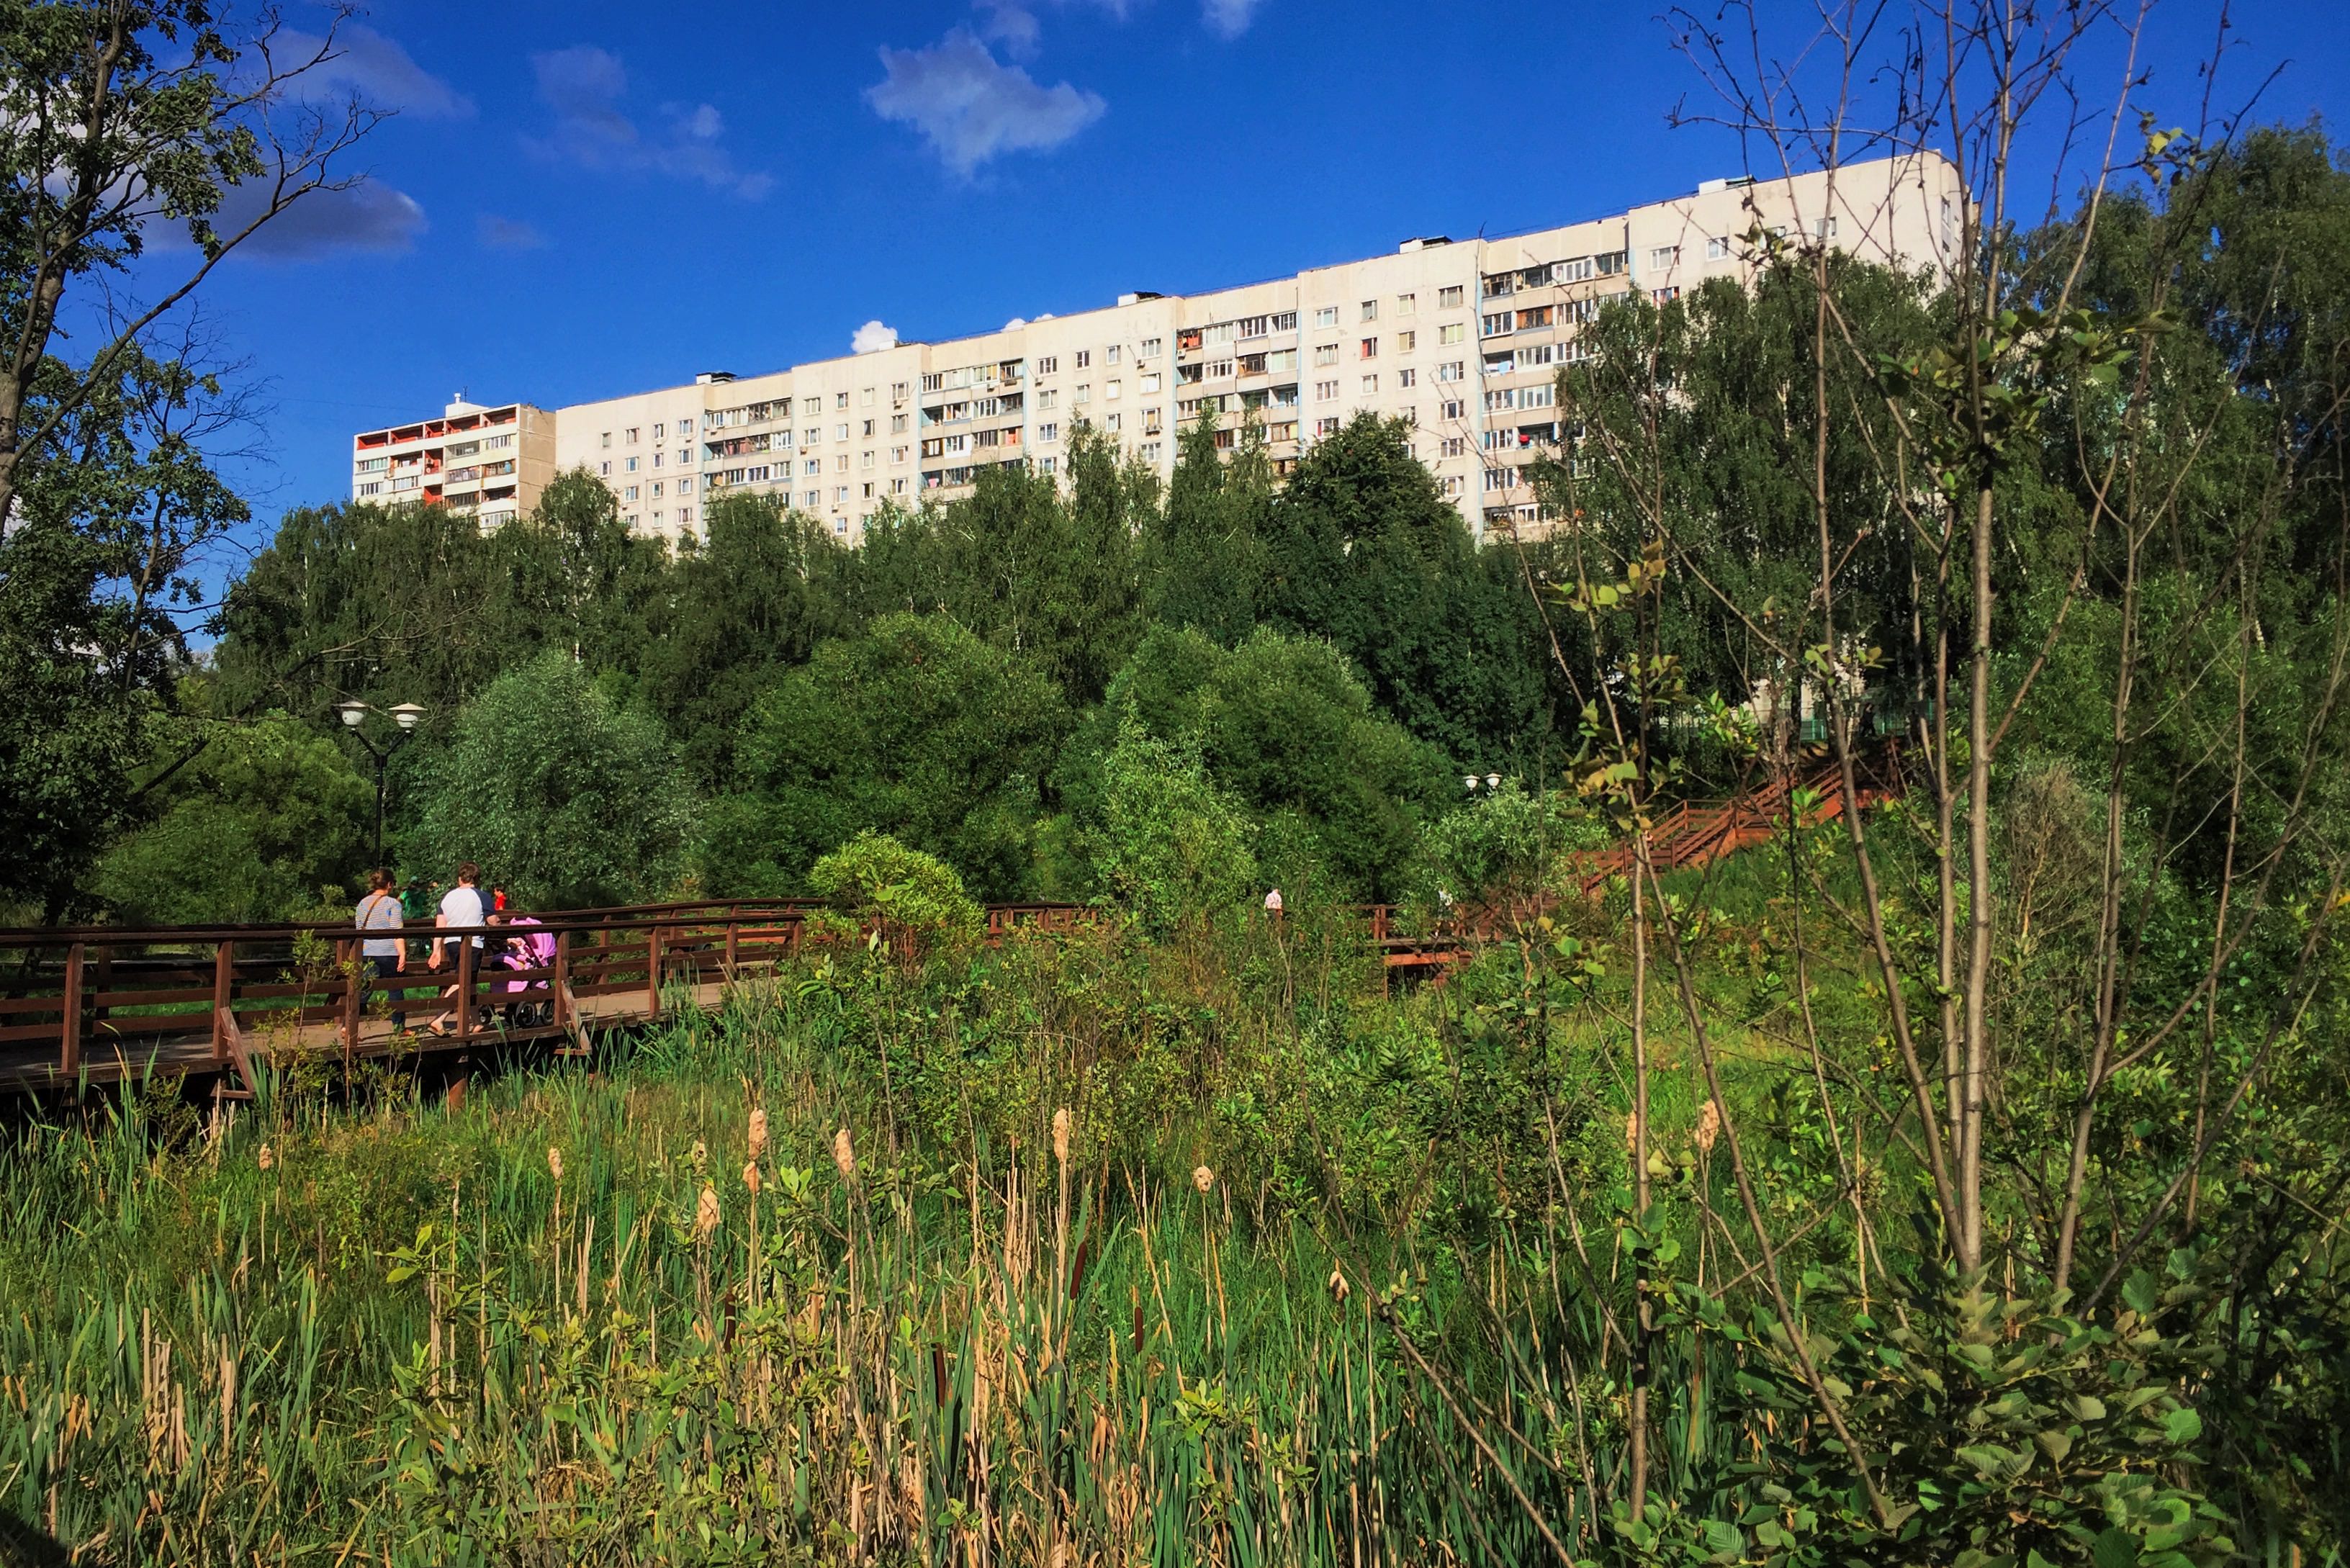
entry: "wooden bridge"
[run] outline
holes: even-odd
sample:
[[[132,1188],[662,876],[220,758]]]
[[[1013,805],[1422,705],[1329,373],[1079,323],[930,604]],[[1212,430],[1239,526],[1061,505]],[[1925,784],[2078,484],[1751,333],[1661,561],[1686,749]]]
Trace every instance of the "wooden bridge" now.
[[[0,930],[0,1092],[57,1091],[159,1075],[213,1077],[231,1097],[252,1093],[257,1063],[299,1056],[411,1061],[441,1054],[537,1042],[581,1052],[591,1031],[654,1021],[679,1000],[713,1004],[738,976],[768,971],[801,950],[814,901],[741,899],[535,914],[538,925],[404,929],[410,969],[384,981],[361,965],[362,933],[349,927],[256,926],[139,929],[99,928]],[[991,942],[1015,929],[1067,930],[1092,914],[1079,905],[994,905],[986,910]],[[518,969],[494,961],[514,937],[541,938],[538,961]],[[446,1017],[445,1033],[394,1030],[394,1004],[418,1027]],[[442,970],[425,969],[428,940],[447,940]]]
[[[677,903],[539,914],[536,927],[406,928],[410,969],[390,981],[378,980],[361,961],[362,933],[349,927],[91,928],[0,930],[0,1092],[59,1092],[159,1075],[211,1078],[224,1096],[250,1095],[259,1063],[301,1057],[415,1062],[437,1054],[534,1043],[584,1053],[592,1032],[653,1022],[678,1001],[714,1005],[739,977],[767,972],[801,952],[816,901],[785,899]],[[1722,802],[1679,804],[1658,820],[1649,833],[1649,864],[1662,873],[1709,863],[1770,837],[1797,814],[1809,826],[1841,816],[1842,794],[1824,774]],[[1544,910],[1470,906],[1430,926],[1408,922],[1385,904],[1355,909],[1386,976],[1442,976]],[[1094,917],[1086,906],[1042,903],[991,905],[985,912],[991,944],[1017,930],[1066,931]],[[1585,857],[1576,873],[1584,893],[1595,894],[1632,865],[1629,846]],[[517,934],[545,939],[520,968],[495,961]],[[445,1020],[445,1032],[395,1030],[390,990],[412,1025]],[[427,971],[421,959],[432,940],[447,941],[442,970]],[[1866,805],[1891,792],[1875,785],[1861,794]]]

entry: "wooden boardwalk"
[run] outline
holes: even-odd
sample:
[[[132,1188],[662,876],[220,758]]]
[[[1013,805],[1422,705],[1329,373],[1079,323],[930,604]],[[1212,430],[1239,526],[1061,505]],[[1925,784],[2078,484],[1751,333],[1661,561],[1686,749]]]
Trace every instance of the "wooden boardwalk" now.
[[[355,929],[281,926],[0,930],[0,1094],[60,1095],[158,1074],[210,1078],[222,1095],[249,1095],[264,1064],[331,1056],[348,1069],[370,1059],[419,1063],[437,1056],[533,1044],[584,1053],[594,1034],[656,1021],[681,1002],[716,1004],[732,983],[795,959],[808,937],[813,901],[785,899],[678,903],[539,914],[536,925],[406,932],[411,969],[397,980],[412,1033],[394,1030],[386,983],[367,971]],[[1701,866],[1769,838],[1794,820],[1814,826],[1841,816],[1844,798],[1828,776],[1815,774],[1722,803],[1682,803],[1649,829],[1648,862],[1659,873]],[[1486,943],[1509,938],[1545,909],[1462,907],[1431,926],[1409,924],[1383,904],[1356,909],[1385,976],[1443,978]],[[1019,931],[1064,932],[1095,918],[1092,909],[1070,904],[1003,904],[986,909],[990,942]],[[1575,878],[1588,895],[1630,868],[1629,845],[1584,857]],[[533,957],[512,956],[513,938],[541,937]],[[431,941],[444,941],[445,968],[424,970]],[[1892,793],[1874,785],[1860,792],[1864,806]],[[446,1033],[421,1032],[446,1013]]]
[[[303,1058],[332,1057],[348,1068],[366,1060],[421,1061],[434,1056],[532,1044],[582,1051],[603,1030],[652,1023],[681,1002],[716,1003],[739,978],[767,972],[800,953],[812,905],[790,899],[649,906],[536,915],[537,925],[407,931],[410,970],[387,982],[362,964],[359,932],[348,928],[246,927],[134,930],[109,928],[0,932],[0,1092],[68,1093],[154,1073],[216,1078],[230,1095],[251,1094],[262,1065]],[[1066,931],[1091,916],[1078,905],[997,905],[987,909],[991,941],[1017,930]],[[542,939],[538,956],[503,961],[516,936]],[[424,968],[431,941],[445,942],[442,971]],[[411,1029],[393,1028],[394,988]],[[444,1033],[424,1028],[445,1016]]]

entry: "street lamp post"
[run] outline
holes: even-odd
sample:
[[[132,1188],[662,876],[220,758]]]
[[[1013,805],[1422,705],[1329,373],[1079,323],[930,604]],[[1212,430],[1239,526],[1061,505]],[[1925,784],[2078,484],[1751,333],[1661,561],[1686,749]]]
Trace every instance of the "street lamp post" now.
[[[344,724],[372,757],[375,766],[377,797],[372,865],[380,867],[383,864],[383,836],[386,800],[386,769],[390,755],[411,736],[426,711],[421,705],[409,702],[396,705],[387,711],[398,728],[390,744],[380,747],[366,735],[363,726],[368,714],[376,711],[367,703],[353,699],[336,705]]]

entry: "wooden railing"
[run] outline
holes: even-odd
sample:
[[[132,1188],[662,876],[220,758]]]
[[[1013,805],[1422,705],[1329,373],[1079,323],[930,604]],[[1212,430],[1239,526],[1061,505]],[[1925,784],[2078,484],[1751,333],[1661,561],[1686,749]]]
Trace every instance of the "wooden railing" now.
[[[813,903],[803,899],[680,903],[535,914],[536,926],[504,924],[465,929],[410,926],[398,933],[409,950],[406,972],[380,980],[363,960],[362,942],[393,936],[346,927],[267,926],[0,929],[0,1089],[44,1089],[135,1077],[147,1071],[217,1075],[250,1091],[256,1060],[291,1054],[338,1055],[344,1062],[538,1040],[578,1049],[589,1029],[659,1019],[665,993],[713,997],[727,981],[799,954]],[[991,943],[1014,931],[1066,931],[1090,913],[1071,904],[999,905],[987,910]],[[504,959],[514,938],[551,938],[551,953],[516,967]],[[395,1033],[389,1015],[397,1008],[413,1026],[442,1022],[442,1032]],[[443,967],[428,969],[425,956],[438,946]]]

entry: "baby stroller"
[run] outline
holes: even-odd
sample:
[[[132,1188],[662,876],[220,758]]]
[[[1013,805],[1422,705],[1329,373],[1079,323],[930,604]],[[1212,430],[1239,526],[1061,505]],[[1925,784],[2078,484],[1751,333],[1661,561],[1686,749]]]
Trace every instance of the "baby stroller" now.
[[[555,1021],[551,981],[517,979],[504,982],[503,989],[509,999],[503,1012],[507,1028],[518,1030],[546,1027]],[[556,951],[554,937],[539,929],[526,934],[518,929],[505,940],[496,962],[508,971],[548,970],[553,966]],[[539,928],[538,921],[525,916],[511,919],[509,928]]]

